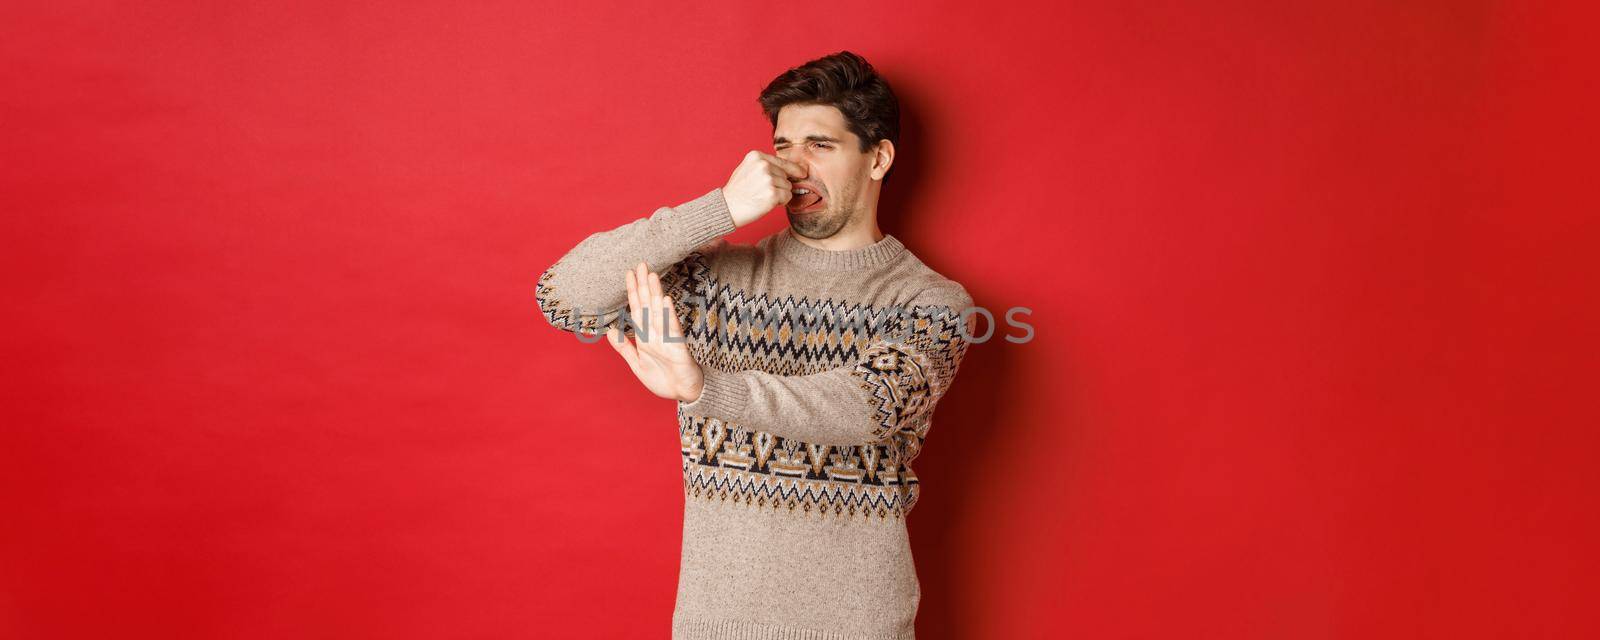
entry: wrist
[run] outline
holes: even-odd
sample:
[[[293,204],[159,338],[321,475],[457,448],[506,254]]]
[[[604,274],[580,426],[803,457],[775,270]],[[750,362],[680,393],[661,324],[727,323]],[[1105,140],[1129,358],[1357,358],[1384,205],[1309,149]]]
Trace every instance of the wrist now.
[[[740,420],[749,401],[749,390],[745,383],[745,374],[738,372],[724,372],[705,367],[701,387],[694,400],[685,402],[683,409],[691,415],[706,417],[715,417],[732,420]]]
[[[679,400],[688,403],[693,403],[703,396],[704,390],[704,378],[690,386]]]
[[[752,215],[744,210],[740,204],[726,200],[725,191],[723,191],[724,196],[723,205],[734,229],[736,229],[744,225],[746,220],[750,219]]]

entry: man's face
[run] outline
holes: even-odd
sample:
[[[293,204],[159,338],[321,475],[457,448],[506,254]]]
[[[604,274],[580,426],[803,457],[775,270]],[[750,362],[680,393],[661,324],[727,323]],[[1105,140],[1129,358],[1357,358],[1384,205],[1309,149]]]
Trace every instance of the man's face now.
[[[795,187],[811,189],[815,195],[795,195],[785,207],[791,228],[798,234],[817,239],[831,237],[853,222],[859,212],[866,211],[867,186],[871,181],[874,152],[860,152],[858,137],[848,130],[844,117],[836,107],[825,105],[788,105],[780,110],[774,132],[775,155],[804,166],[809,171],[806,178],[795,182]]]

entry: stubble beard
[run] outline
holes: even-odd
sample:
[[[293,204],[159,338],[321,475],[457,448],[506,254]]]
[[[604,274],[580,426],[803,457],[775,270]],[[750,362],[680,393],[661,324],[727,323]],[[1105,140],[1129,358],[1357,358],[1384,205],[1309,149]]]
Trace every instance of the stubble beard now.
[[[796,234],[813,239],[825,239],[836,235],[850,220],[852,211],[848,210],[834,211],[835,202],[831,200],[825,203],[824,211],[814,213],[798,214],[786,211],[790,226]]]

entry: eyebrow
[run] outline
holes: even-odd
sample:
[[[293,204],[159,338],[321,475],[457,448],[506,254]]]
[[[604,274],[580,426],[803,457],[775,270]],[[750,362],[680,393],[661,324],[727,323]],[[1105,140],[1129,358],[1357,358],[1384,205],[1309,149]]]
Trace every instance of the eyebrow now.
[[[824,141],[828,142],[839,143],[839,139],[834,137],[816,134],[806,135],[804,139],[807,141]],[[786,137],[776,137],[773,141],[773,145],[786,144],[790,142]]]

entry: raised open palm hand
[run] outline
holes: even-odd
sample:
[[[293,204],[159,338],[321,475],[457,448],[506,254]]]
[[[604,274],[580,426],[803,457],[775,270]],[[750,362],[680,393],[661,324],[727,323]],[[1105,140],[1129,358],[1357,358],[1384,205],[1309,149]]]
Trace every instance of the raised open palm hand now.
[[[607,331],[608,343],[621,355],[644,386],[659,397],[690,402],[698,398],[703,384],[702,370],[689,352],[684,332],[676,316],[671,298],[663,293],[659,275],[649,270],[643,261],[624,274],[628,294],[629,312],[634,329],[634,340],[629,340],[620,329],[613,327]]]

